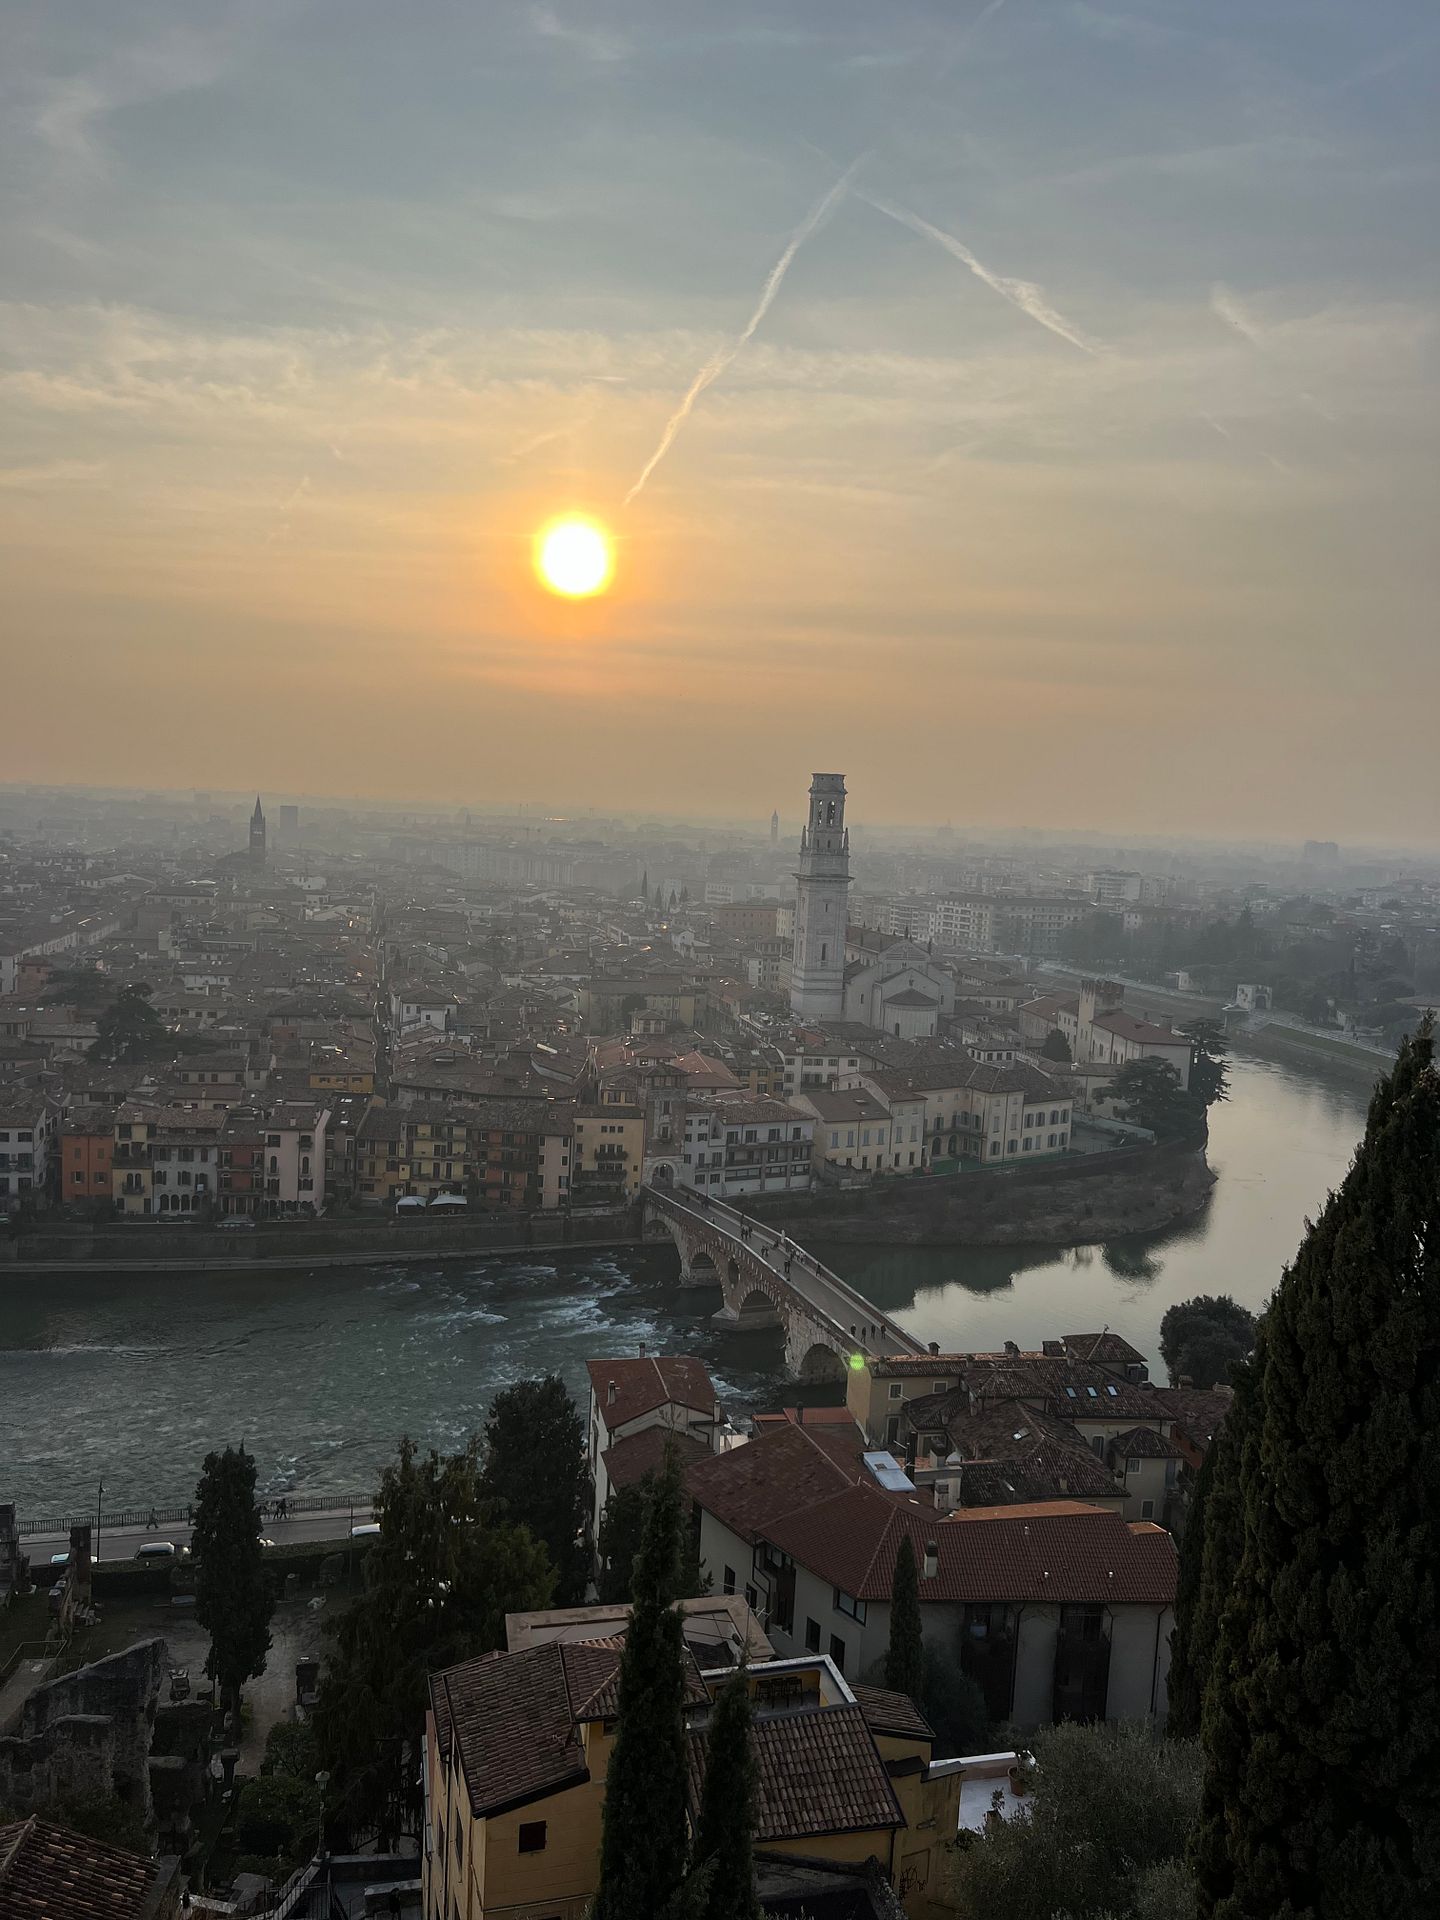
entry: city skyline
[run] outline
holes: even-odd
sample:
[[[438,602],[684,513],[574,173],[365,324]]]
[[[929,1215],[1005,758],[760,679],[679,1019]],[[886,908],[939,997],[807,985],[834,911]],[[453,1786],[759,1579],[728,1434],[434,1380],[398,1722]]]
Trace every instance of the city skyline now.
[[[817,766],[845,766],[865,817],[994,830],[1076,816],[1100,833],[1430,845],[1437,836],[1431,727],[1440,669],[1432,641],[1435,323],[1433,90],[1440,35],[1416,0],[1251,8],[1226,0],[1192,20],[1156,5],[796,7],[780,26],[761,9],[509,6],[481,18],[424,9],[407,22],[371,1],[230,9],[141,0],[115,8],[14,7],[0,232],[12,271],[0,318],[0,586],[7,603],[10,780],[297,791],[360,784],[381,801],[486,806],[522,800],[758,820]],[[618,554],[611,592],[576,603],[540,591],[529,558],[539,528],[567,512],[602,521]],[[618,731],[645,751],[608,758],[601,795],[597,746]]]

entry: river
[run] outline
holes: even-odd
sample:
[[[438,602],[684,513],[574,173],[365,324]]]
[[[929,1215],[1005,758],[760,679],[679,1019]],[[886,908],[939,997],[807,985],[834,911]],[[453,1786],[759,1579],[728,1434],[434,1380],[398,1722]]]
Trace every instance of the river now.
[[[782,1376],[778,1334],[722,1335],[703,1316],[713,1301],[675,1288],[676,1259],[666,1248],[636,1248],[306,1273],[0,1277],[0,1494],[31,1514],[88,1510],[103,1479],[106,1510],[189,1499],[206,1449],[243,1438],[256,1457],[263,1492],[365,1492],[403,1431],[444,1448],[463,1442],[502,1385],[550,1369],[583,1393],[587,1357],[639,1351],[695,1351],[707,1361],[724,1398],[737,1408],[777,1400]],[[1177,1232],[1081,1249],[873,1249],[815,1243],[816,1249],[916,1335],[947,1348],[987,1348],[1110,1325],[1158,1362],[1158,1323],[1167,1303],[1195,1293],[1228,1291],[1251,1306],[1262,1306],[1312,1215],[1344,1172],[1363,1125],[1366,1091],[1352,1077],[1241,1058],[1232,1063],[1232,1098],[1212,1112],[1211,1162],[1220,1176],[1204,1215]]]

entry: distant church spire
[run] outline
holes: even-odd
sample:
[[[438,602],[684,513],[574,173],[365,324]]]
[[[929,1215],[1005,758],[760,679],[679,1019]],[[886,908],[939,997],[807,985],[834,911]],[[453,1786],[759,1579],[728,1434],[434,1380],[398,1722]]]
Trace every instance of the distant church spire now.
[[[770,838],[772,847],[778,845],[780,828],[780,818],[777,810],[772,811],[770,830]]]
[[[249,827],[249,856],[251,867],[262,868],[266,865],[267,841],[266,822],[258,793]]]

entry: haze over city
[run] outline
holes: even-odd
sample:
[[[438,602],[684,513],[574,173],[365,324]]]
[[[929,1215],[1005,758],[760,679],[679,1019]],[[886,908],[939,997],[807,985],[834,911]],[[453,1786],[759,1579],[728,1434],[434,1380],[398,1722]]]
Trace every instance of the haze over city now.
[[[51,6],[16,0],[7,8],[0,404],[9,780],[364,792],[462,805],[556,801],[736,817],[742,793],[777,799],[775,767],[844,765],[862,818],[1411,843],[1434,841],[1435,119],[1437,22],[1418,1],[1088,5],[698,7],[650,4],[397,9],[373,3]],[[603,586],[536,577],[536,536],[572,513],[601,529]]]

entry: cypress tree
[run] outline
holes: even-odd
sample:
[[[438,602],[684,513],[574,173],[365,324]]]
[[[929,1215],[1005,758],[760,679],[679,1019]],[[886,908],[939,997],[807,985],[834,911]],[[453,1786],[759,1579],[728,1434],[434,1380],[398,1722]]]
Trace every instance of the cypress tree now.
[[[1168,1732],[1173,1737],[1193,1738],[1199,1734],[1203,1694],[1214,1655],[1220,1619],[1239,1564],[1242,1542],[1235,1464],[1249,1403],[1249,1377],[1237,1381],[1235,1399],[1203,1460],[1191,1497],[1179,1557],[1176,1604],[1168,1683]]]
[[[247,1680],[262,1673],[271,1644],[270,1627],[276,1597],[263,1562],[260,1515],[255,1497],[256,1461],[242,1446],[208,1454],[196,1489],[192,1549],[196,1565],[195,1618],[211,1635],[211,1662],[219,1696],[226,1702],[238,1734],[241,1689]]]
[[[591,1920],[632,1920],[661,1913],[684,1879],[687,1846],[685,1725],[685,1659],[682,1619],[674,1604],[680,1592],[684,1501],[679,1465],[674,1449],[669,1449],[656,1477],[632,1578],[632,1609],[619,1671],[617,1735],[606,1773],[599,1885]]]
[[[912,1544],[907,1534],[900,1542],[893,1570],[889,1634],[885,1668],[887,1686],[917,1701],[921,1698],[924,1686],[924,1658],[917,1572]]]
[[[1440,1322],[1440,1091],[1428,1018],[1375,1093],[1357,1157],[1285,1273],[1260,1329],[1253,1369],[1253,1401],[1227,1461],[1218,1462],[1211,1505],[1222,1490],[1221,1467],[1235,1486],[1243,1548],[1205,1688],[1201,1721],[1207,1772],[1194,1849],[1201,1915],[1218,1920],[1342,1920],[1440,1911]]]
[[[696,1865],[706,1873],[704,1920],[761,1920],[754,1885],[753,1845],[758,1777],[751,1732],[752,1718],[747,1675],[743,1668],[727,1682],[718,1695],[707,1732],[705,1774],[697,1830]]]

